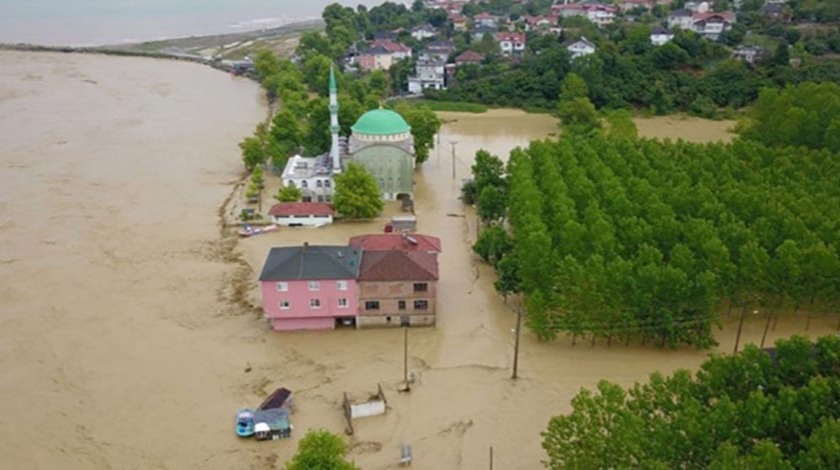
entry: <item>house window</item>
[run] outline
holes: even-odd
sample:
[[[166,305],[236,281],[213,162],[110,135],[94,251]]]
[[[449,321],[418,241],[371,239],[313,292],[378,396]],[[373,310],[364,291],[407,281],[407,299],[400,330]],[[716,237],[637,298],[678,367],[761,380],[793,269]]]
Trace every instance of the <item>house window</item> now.
[[[320,299],[310,299],[310,308],[313,309],[319,309],[320,307]]]
[[[327,179],[328,180],[324,180],[324,187],[326,188],[330,188],[331,186],[331,180]]]
[[[366,301],[365,304],[365,310],[379,310],[379,301]]]
[[[348,282],[344,280],[341,280],[337,281],[337,289],[340,290],[347,290],[348,288]]]
[[[290,309],[290,302],[287,300],[280,300],[278,303],[279,309],[284,310]]]
[[[324,197],[322,195],[318,195],[317,198],[317,202],[324,202]]]
[[[322,186],[322,180],[318,179],[320,180],[316,180],[316,187],[321,188]]]
[[[398,301],[398,309],[401,310],[405,310],[406,308],[406,302],[402,300]]]
[[[428,302],[425,300],[418,300],[414,301],[414,309],[417,310],[427,310],[428,308]]]
[[[414,292],[426,292],[428,291],[428,287],[427,283],[414,283],[413,288]]]
[[[301,183],[301,187],[304,188],[308,188],[308,181],[306,180],[302,180]]]
[[[348,302],[346,298],[341,298],[337,299],[337,304],[338,308],[347,308],[348,306]]]
[[[318,291],[319,289],[319,282],[317,281],[309,281],[308,286],[309,290],[312,291]]]
[[[330,195],[326,195],[325,198],[326,202],[332,202],[332,199]]]
[[[281,292],[285,292],[288,291],[288,283],[286,282],[278,282],[276,285],[277,291]]]

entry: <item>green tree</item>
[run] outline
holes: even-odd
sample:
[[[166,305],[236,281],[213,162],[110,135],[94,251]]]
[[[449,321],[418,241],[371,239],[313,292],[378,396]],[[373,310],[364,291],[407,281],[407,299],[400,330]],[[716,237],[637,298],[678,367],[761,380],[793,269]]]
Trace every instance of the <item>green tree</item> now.
[[[485,186],[479,195],[478,200],[477,209],[479,217],[485,224],[494,222],[504,218],[506,207],[506,197],[503,191],[497,186]]]
[[[336,211],[346,217],[353,219],[369,219],[378,215],[384,207],[377,184],[374,178],[362,165],[351,163],[346,166],[343,172],[337,175],[335,179],[335,195],[333,200]]]
[[[278,190],[278,194],[273,197],[280,202],[296,202],[302,199],[302,190],[293,185],[288,186],[284,186]]]
[[[299,441],[297,454],[286,464],[286,470],[358,470],[357,466],[345,458],[347,447],[341,437],[323,429],[321,430],[311,430]]]
[[[263,122],[257,125],[254,135],[244,138],[239,144],[243,163],[245,167],[249,172],[254,170],[258,166],[263,164],[268,160],[267,144],[268,136],[267,127]]]
[[[430,150],[434,148],[434,137],[438,132],[442,123],[435,113],[427,107],[423,106],[412,106],[403,102],[396,106],[395,111],[402,115],[411,128],[411,132],[414,139],[415,159],[417,164],[421,164],[427,160],[430,154]]]

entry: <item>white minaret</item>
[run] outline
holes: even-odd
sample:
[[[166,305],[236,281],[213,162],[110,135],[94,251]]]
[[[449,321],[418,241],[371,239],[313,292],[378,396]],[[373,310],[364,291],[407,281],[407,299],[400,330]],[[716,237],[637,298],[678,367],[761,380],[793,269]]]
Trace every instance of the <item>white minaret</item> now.
[[[330,127],[332,140],[330,149],[333,167],[333,173],[340,173],[341,169],[339,145],[339,133],[338,110],[337,91],[333,65],[330,69],[329,93]]]

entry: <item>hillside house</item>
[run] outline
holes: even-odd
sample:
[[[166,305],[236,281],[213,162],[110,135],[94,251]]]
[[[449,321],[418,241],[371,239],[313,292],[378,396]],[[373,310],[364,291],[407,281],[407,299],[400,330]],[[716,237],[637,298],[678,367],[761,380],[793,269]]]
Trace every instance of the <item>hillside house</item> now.
[[[471,32],[471,37],[473,45],[474,44],[480,43],[483,39],[485,35],[495,38],[498,32],[497,28],[482,26],[474,28]]]
[[[526,37],[524,33],[518,32],[502,32],[497,33],[496,38],[499,44],[500,51],[503,56],[518,56],[524,53],[526,46]]]
[[[456,50],[455,46],[453,42],[449,40],[436,40],[427,44],[425,49],[421,53],[419,59],[424,60],[441,61],[446,62],[451,54]]]
[[[481,65],[484,59],[483,55],[479,53],[474,51],[468,50],[459,55],[455,59],[455,65],[459,66],[467,64]]]
[[[370,47],[361,51],[357,56],[357,60],[359,68],[364,71],[385,70],[389,69],[394,62],[392,54],[386,49],[380,46]]]
[[[408,77],[408,91],[411,93],[420,93],[426,89],[442,90],[446,88],[445,83],[445,62],[437,60],[425,60],[421,59],[417,61],[415,68],[415,75]]]
[[[588,19],[595,24],[600,27],[604,26],[613,22],[618,11],[618,7],[587,0],[572,4],[555,4],[551,6],[551,10],[552,14],[562,18],[567,18],[577,16],[582,16]]]
[[[670,41],[674,38],[674,31],[661,27],[657,27],[651,30],[650,37],[651,44],[656,46],[660,46]]]
[[[581,37],[579,40],[569,43],[566,47],[570,54],[572,59],[589,55],[595,53],[596,49],[596,45],[584,37]]]
[[[358,305],[358,290],[357,281],[363,251],[349,246],[314,246],[304,242],[303,246],[271,248],[259,277],[262,293],[264,316],[275,331],[332,329],[337,325],[355,325]]]
[[[486,12],[481,13],[477,14],[473,17],[474,27],[478,28],[479,27],[491,28],[498,29],[498,17]]]
[[[427,24],[414,27],[411,31],[410,35],[415,39],[419,41],[429,38],[435,37],[436,33],[435,28]]]
[[[437,237],[418,234],[409,235],[405,234],[384,233],[382,234],[371,234],[351,237],[349,240],[349,246],[368,252],[373,251],[390,251],[394,250],[411,251],[421,251],[433,254],[438,254],[442,252],[441,240]]]

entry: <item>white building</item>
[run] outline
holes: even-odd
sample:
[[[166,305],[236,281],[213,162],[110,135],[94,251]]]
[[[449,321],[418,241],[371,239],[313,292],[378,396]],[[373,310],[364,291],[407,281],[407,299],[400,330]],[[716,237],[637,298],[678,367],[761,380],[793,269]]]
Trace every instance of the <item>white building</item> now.
[[[415,70],[416,75],[408,78],[408,91],[411,93],[420,93],[425,89],[432,88],[430,89],[441,90],[445,89],[445,62],[432,60],[418,60]]]
[[[526,37],[524,33],[518,32],[501,32],[497,34],[497,38],[502,55],[511,56],[521,55],[525,51],[526,43]]]
[[[417,40],[420,41],[424,39],[435,37],[436,33],[435,29],[431,26],[427,24],[416,27],[412,29],[411,34],[412,37]]]
[[[584,37],[582,37],[577,41],[573,42],[566,47],[570,53],[572,59],[585,56],[587,55],[594,54],[596,50],[596,46],[590,41]]]
[[[673,31],[664,28],[658,27],[652,30],[650,34],[650,40],[653,45],[657,46],[661,46],[670,41],[675,37]]]
[[[292,156],[288,161],[282,175],[283,186],[293,186],[301,189],[303,202],[332,202],[333,186],[332,180],[333,168],[330,153],[316,157],[307,158],[299,155]]]

